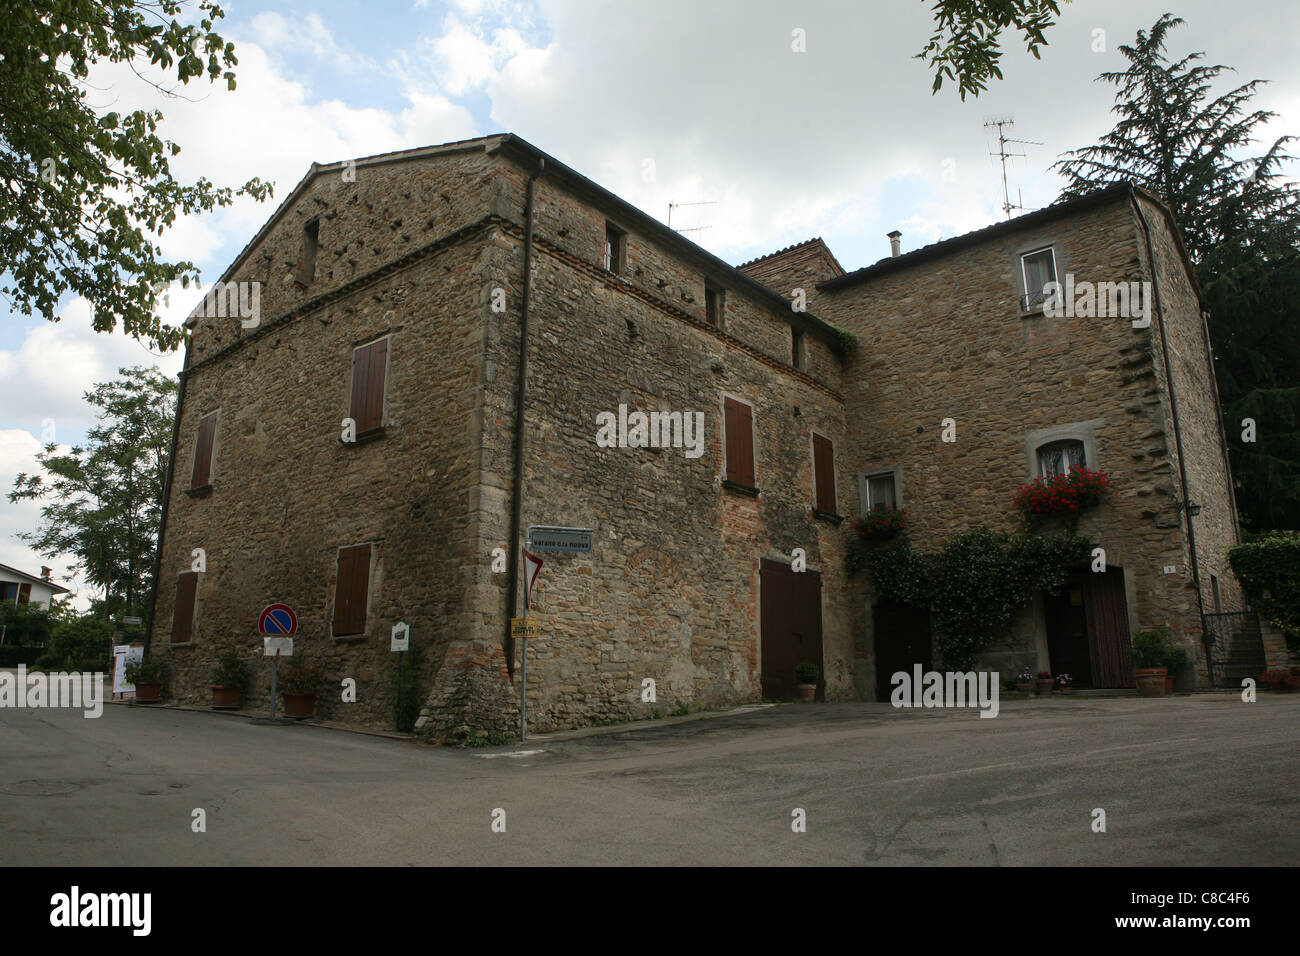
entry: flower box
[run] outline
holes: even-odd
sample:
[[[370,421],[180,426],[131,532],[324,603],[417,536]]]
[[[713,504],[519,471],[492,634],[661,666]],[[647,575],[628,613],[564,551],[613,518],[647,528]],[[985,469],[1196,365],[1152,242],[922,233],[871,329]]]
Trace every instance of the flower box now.
[[[1031,520],[1060,515],[1074,518],[1086,508],[1098,504],[1103,496],[1112,491],[1108,475],[1100,471],[1091,471],[1079,465],[1072,465],[1068,473],[1043,477],[1019,488],[1014,499],[1014,504]]]

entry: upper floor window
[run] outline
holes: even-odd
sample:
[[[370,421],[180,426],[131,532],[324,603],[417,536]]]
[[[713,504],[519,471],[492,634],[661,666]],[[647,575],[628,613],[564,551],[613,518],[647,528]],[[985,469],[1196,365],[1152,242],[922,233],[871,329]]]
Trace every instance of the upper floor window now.
[[[317,253],[319,233],[319,218],[312,218],[303,226],[302,253],[297,279],[302,284],[310,284],[315,278]]]
[[[353,371],[349,415],[355,423],[357,436],[379,429],[384,423],[386,378],[389,338],[385,337],[354,349]]]
[[[199,423],[194,455],[190,490],[195,491],[206,488],[212,484],[213,461],[220,411],[215,411],[203,417]]]
[[[1039,447],[1037,452],[1039,472],[1042,477],[1068,474],[1072,466],[1087,467],[1083,442],[1075,440],[1053,442]]]
[[[800,371],[806,371],[807,361],[805,332],[792,328],[792,364],[794,368]]]
[[[1043,289],[1049,283],[1058,281],[1053,247],[1048,247],[1021,255],[1022,274],[1024,283],[1024,294],[1020,299],[1022,311],[1033,311],[1042,308],[1047,296]]]
[[[746,403],[727,397],[724,402],[724,423],[726,466],[726,480],[733,485],[753,490],[756,486],[754,459],[753,416],[751,407]]]
[[[603,261],[604,270],[617,274],[622,273],[625,268],[626,233],[607,220]]]
[[[865,510],[870,511],[885,507],[898,508],[898,500],[895,478],[893,471],[867,476],[863,482],[862,486],[865,493]]]
[[[171,638],[172,643],[189,643],[193,638],[197,616],[199,573],[192,571],[185,571],[178,576],[173,615]]]
[[[705,293],[706,319],[713,326],[721,328],[723,323],[724,295],[724,290],[709,283],[706,283]]]
[[[813,453],[815,504],[815,510],[829,514],[835,514],[837,510],[834,465],[833,445],[830,439],[815,433],[812,435]]]

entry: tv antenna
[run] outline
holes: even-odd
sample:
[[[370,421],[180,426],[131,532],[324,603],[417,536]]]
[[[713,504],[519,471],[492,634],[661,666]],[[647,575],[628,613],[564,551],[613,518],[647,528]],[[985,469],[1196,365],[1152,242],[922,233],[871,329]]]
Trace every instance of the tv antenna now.
[[[668,220],[667,224],[671,229],[672,214],[674,209],[689,206],[697,206],[718,204],[718,201],[701,201],[699,202],[676,203],[670,202],[668,205]],[[685,233],[706,230],[712,226],[704,225],[704,226],[675,229],[678,233]]]
[[[998,140],[999,148],[997,152],[990,151],[990,155],[999,157],[1001,165],[1004,202],[1002,207],[1009,221],[1013,209],[1024,209],[1019,187],[1017,191],[1018,199],[1016,204],[1010,203],[1007,176],[1007,159],[1013,157],[1026,157],[1025,153],[1008,152],[1006,148],[1007,144],[1044,145],[1040,142],[1009,138],[1005,135],[1007,129],[1014,126],[1014,118],[1009,115],[986,117],[984,124],[985,129],[996,127],[998,131]]]

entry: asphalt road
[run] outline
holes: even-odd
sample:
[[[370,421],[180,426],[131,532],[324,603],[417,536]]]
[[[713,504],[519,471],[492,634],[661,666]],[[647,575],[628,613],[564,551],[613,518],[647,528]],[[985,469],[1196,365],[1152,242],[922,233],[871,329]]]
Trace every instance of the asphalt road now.
[[[73,711],[0,709],[0,865],[622,864],[1159,865],[1292,865],[1300,854],[1300,695],[1263,695],[1251,705],[1234,696],[1005,702],[997,719],[980,719],[976,711],[898,710],[882,704],[789,705],[577,739],[530,741],[526,748],[446,749],[314,727],[257,725],[226,715],[110,705],[98,720]],[[1092,832],[1095,807],[1106,811],[1106,832]],[[794,809],[805,810],[806,832],[792,832]],[[193,810],[205,811],[206,833],[192,831]],[[504,810],[505,832],[492,831],[496,809]]]

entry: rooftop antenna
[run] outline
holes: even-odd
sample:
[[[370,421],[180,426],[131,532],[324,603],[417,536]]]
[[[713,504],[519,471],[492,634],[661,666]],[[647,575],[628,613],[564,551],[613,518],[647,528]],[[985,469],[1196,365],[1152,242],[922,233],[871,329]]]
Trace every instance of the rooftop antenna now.
[[[667,225],[671,228],[672,215],[674,208],[679,208],[687,206],[697,206],[718,204],[718,201],[702,201],[698,202],[678,203],[669,202],[668,206],[668,220]],[[676,229],[677,232],[684,233],[706,230],[712,226],[704,226]]]
[[[1026,157],[1025,153],[1008,152],[1006,148],[1007,144],[1044,145],[1040,142],[1008,138],[1006,134],[1007,129],[1014,126],[1014,118],[1010,115],[986,117],[984,124],[985,129],[997,127],[999,148],[997,152],[990,151],[990,155],[999,157],[1001,164],[1004,202],[1002,207],[1009,221],[1013,209],[1025,209],[1020,202],[1020,193],[1018,188],[1018,201],[1016,205],[1010,202],[1007,178],[1007,160],[1011,157]]]

